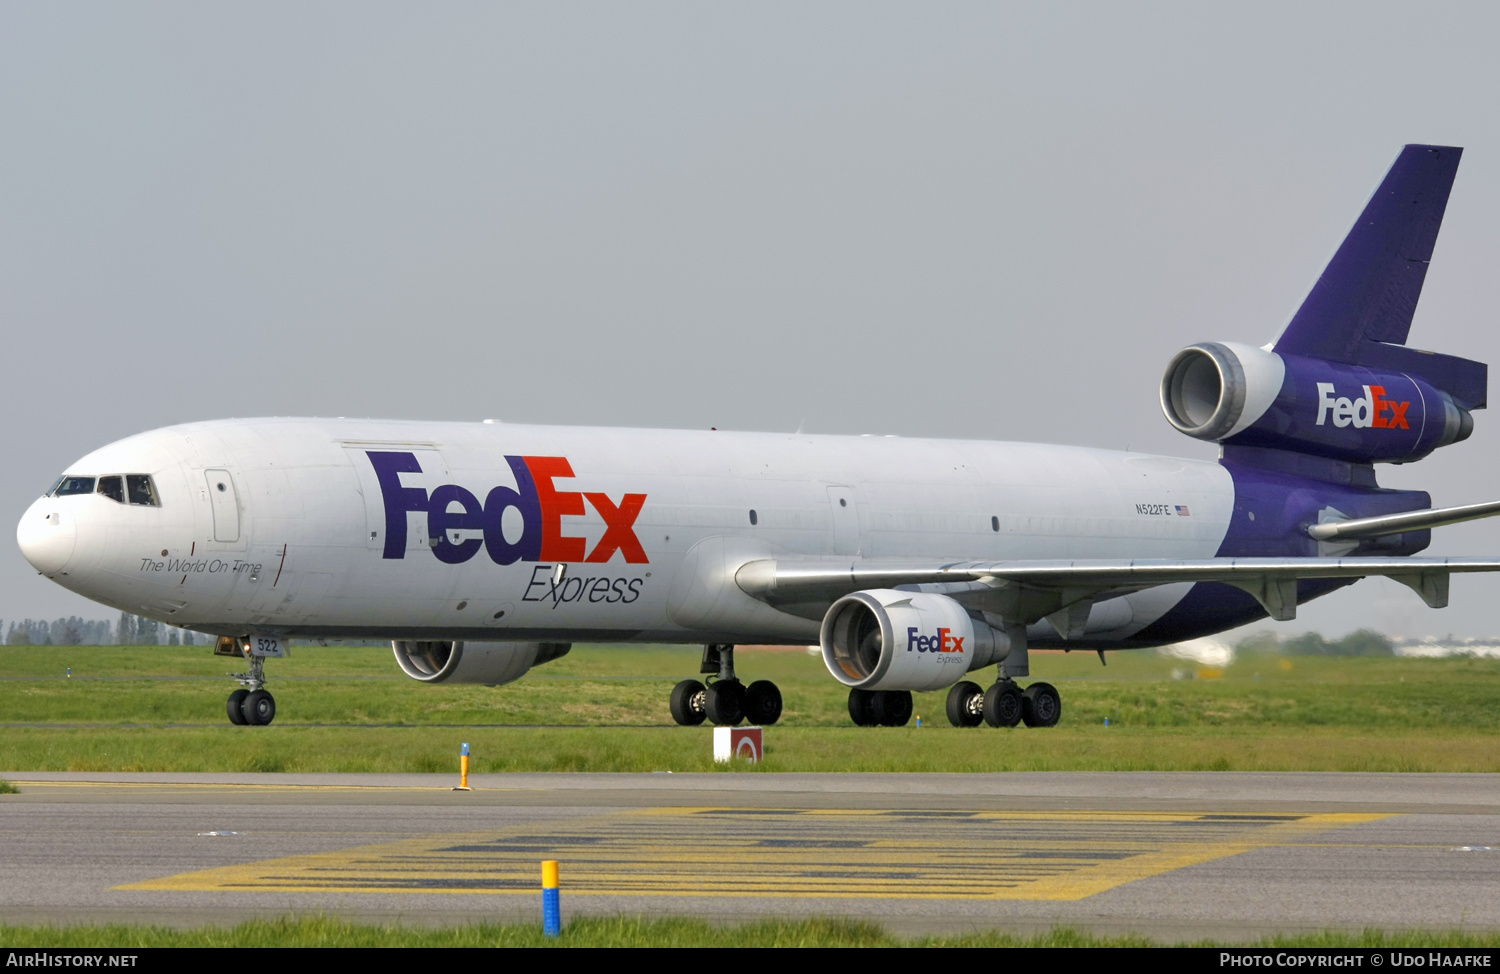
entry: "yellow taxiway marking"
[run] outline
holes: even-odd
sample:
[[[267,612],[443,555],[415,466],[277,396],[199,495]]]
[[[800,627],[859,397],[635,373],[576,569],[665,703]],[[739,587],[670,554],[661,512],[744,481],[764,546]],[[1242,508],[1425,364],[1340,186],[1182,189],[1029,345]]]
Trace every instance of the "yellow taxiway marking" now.
[[[705,808],[677,808],[619,812],[485,832],[437,835],[198,871],[117,887],[124,890],[413,893],[536,893],[543,859],[561,860],[563,888],[570,894],[621,895],[926,898],[1079,900],[1138,879],[1260,848],[1299,843],[1317,832],[1389,817],[1381,814],[1235,814],[1071,811],[1051,812],[800,810]]]

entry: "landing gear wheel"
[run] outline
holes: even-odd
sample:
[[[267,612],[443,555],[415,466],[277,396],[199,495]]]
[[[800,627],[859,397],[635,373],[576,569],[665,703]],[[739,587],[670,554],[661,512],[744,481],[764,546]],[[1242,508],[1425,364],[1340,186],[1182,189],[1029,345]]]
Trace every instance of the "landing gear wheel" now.
[[[879,716],[876,709],[878,696],[877,692],[860,689],[851,689],[848,698],[848,709],[852,720],[858,726],[876,726],[879,722]]]
[[[257,726],[269,725],[274,719],[276,708],[274,698],[270,693],[262,689],[258,689],[249,693],[242,702],[242,712],[246,724]]]
[[[1014,727],[1021,721],[1023,714],[1023,700],[1021,692],[1014,682],[1006,680],[993,685],[984,693],[982,709],[983,718],[991,727]]]
[[[247,722],[242,708],[245,698],[249,696],[250,690],[242,688],[234,691],[229,695],[226,703],[227,717],[233,725],[245,725]]]
[[[679,725],[686,726],[697,726],[705,720],[704,700],[705,686],[697,680],[689,679],[678,683],[670,693],[669,706],[673,720]]]
[[[752,725],[772,725],[779,719],[782,711],[782,697],[778,687],[771,681],[760,680],[751,683],[744,693],[744,716]]]
[[[1051,727],[1056,725],[1060,718],[1061,710],[1060,695],[1053,686],[1044,682],[1037,682],[1028,686],[1022,695],[1022,718],[1028,727]]]
[[[907,691],[881,691],[877,693],[875,711],[879,724],[883,726],[896,727],[907,725],[912,715],[914,707],[911,693]]]
[[[947,695],[946,706],[947,717],[954,727],[976,727],[984,721],[983,709],[984,691],[979,685],[970,681],[961,681],[953,686]]]
[[[705,691],[704,700],[704,711],[709,722],[716,726],[735,726],[744,718],[744,687],[736,680],[720,680],[708,686]]]

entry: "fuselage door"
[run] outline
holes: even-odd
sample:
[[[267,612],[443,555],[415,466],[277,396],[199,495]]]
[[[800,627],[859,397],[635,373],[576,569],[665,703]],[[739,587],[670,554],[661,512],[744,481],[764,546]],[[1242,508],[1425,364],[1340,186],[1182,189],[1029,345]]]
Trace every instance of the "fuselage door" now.
[[[859,519],[855,501],[855,490],[850,486],[834,485],[827,488],[832,514],[832,553],[842,555],[854,555],[859,553]]]
[[[204,471],[212,513],[214,541],[227,543],[238,542],[240,534],[240,506],[233,479],[228,471],[223,469],[208,469]]]

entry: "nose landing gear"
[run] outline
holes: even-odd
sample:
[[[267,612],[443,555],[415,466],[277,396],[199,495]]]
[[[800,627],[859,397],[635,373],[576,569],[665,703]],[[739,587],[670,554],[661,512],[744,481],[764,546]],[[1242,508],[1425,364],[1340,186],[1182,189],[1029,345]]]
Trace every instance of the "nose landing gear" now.
[[[735,674],[732,644],[705,644],[700,673],[709,675],[707,684],[694,679],[681,681],[673,688],[670,698],[670,710],[675,723],[685,726],[695,726],[707,720],[716,726],[733,726],[744,720],[760,725],[774,724],[782,713],[782,698],[778,687],[770,681],[761,680],[744,687]]]
[[[226,702],[226,713],[231,723],[236,725],[267,726],[274,720],[276,709],[275,697],[264,689],[264,662],[268,655],[254,652],[253,639],[240,639],[233,637],[220,637],[214,651],[216,655],[241,656],[249,662],[249,672],[229,675],[243,686],[232,692]],[[277,639],[274,644],[277,656],[285,655],[284,645]]]

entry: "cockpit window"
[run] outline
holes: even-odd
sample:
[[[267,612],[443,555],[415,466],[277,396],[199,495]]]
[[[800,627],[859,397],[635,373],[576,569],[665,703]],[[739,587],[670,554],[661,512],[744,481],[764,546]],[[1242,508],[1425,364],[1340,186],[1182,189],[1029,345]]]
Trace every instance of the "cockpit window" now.
[[[160,507],[159,500],[151,478],[147,475],[126,475],[125,478],[129,503],[133,505]]]
[[[119,503],[124,503],[125,497],[124,484],[120,475],[99,477],[97,492]]]
[[[91,493],[94,491],[95,477],[80,477],[64,475],[50,493],[54,496],[60,496]]]

